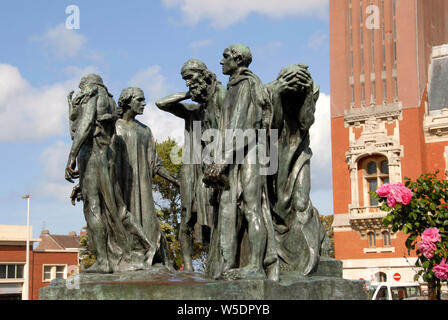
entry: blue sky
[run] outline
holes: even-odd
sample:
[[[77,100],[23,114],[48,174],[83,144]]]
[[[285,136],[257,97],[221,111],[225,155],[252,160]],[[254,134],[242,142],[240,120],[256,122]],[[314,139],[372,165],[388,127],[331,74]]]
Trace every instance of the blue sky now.
[[[229,77],[221,74],[220,62],[225,47],[234,43],[243,43],[249,46],[254,57],[250,68],[266,83],[274,80],[282,67],[294,63],[303,62],[308,64],[315,81],[322,89],[316,112],[317,120],[311,131],[313,153],[311,200],[322,214],[332,214],[330,123],[328,20],[328,0],[155,0],[105,1],[3,0],[0,5],[0,150],[0,224],[26,225],[26,202],[20,195],[31,193],[31,221],[34,236],[38,236],[43,227],[57,234],[79,231],[85,224],[81,205],[72,206],[68,198],[72,185],[64,180],[64,169],[71,142],[68,131],[66,94],[71,90],[75,90],[82,75],[93,72],[100,74],[116,99],[124,87],[137,86],[144,90],[149,105],[139,120],[149,125],[159,141],[170,136],[183,143],[183,121],[154,108],[154,101],[170,93],[187,90],[180,76],[180,67],[189,58],[201,58],[225,85]],[[79,8],[80,28],[72,31],[66,28],[66,7],[73,4]]]

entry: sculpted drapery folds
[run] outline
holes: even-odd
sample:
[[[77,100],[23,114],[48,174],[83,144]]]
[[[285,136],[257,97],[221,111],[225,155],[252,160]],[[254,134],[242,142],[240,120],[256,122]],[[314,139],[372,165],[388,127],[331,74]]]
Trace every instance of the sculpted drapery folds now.
[[[318,212],[312,205],[310,198],[310,161],[312,154],[310,147],[310,137],[309,130],[314,121],[315,105],[319,95],[319,88],[313,81],[306,65],[300,64],[288,66],[282,69],[276,80],[266,86],[270,94],[273,105],[273,113],[271,129],[277,129],[279,137],[278,146],[279,165],[277,173],[269,177],[270,200],[273,207],[272,213],[278,246],[278,252],[281,259],[281,269],[286,270],[296,270],[306,275],[312,272],[318,264],[321,253],[327,255],[331,245],[326,232],[320,222]],[[323,244],[325,252],[320,252]]]
[[[250,49],[241,43],[225,48],[221,62],[223,74],[230,76],[226,90],[201,60],[190,59],[182,67],[181,74],[189,90],[172,94],[156,101],[157,107],[185,120],[185,146],[180,178],[181,216],[179,236],[185,272],[193,272],[192,255],[193,237],[198,243],[209,244],[205,273],[207,277],[215,279],[260,279],[279,280],[281,271],[292,271],[306,276],[315,271],[321,255],[328,255],[332,248],[328,236],[310,199],[310,128],[314,122],[314,114],[320,88],[314,84],[307,66],[301,64],[288,66],[282,69],[276,80],[266,85],[248,68],[252,60]],[[179,186],[178,182],[162,167],[151,130],[134,118],[142,113],[146,104],[143,90],[136,88],[125,88],[120,95],[118,108],[98,75],[87,75],[80,83],[80,91],[72,101],[73,92],[69,94],[70,130],[73,142],[66,168],[66,179],[72,182],[79,176],[81,182],[72,189],[72,202],[83,200],[91,248],[97,257],[97,262],[86,271],[107,273],[149,268],[156,263],[170,264],[166,241],[160,229],[152,193],[152,178],[157,174]],[[265,162],[266,151],[270,161],[269,169]],[[196,103],[185,103],[189,99]],[[261,137],[267,133],[268,139]]]
[[[155,146],[149,129],[134,119],[136,114],[142,114],[145,104],[142,90],[132,90],[131,100],[121,99],[118,113],[121,117],[117,123],[117,112],[115,103],[99,76],[92,74],[82,78],[80,85],[81,90],[72,101],[71,97],[74,92],[69,93],[70,129],[73,141],[67,164],[65,176],[70,183],[79,176],[80,182],[74,189],[71,197],[73,202],[82,199],[89,238],[89,249],[96,257],[96,262],[85,272],[104,273],[130,271],[150,268],[155,262],[162,262],[170,269],[168,254],[155,212],[152,196],[151,179],[153,174],[162,172],[155,151]]]
[[[136,263],[137,257],[131,252],[131,245],[123,221],[127,213],[121,198],[115,187],[115,180],[113,166],[113,153],[110,147],[113,139],[116,116],[116,105],[99,75],[90,74],[82,78],[79,86],[80,91],[70,104],[70,127],[73,140],[65,172],[65,178],[71,182],[79,176],[80,181],[78,189],[72,195],[73,199],[79,197],[83,198],[84,212],[89,234],[89,247],[96,257],[96,263],[85,271],[104,273],[139,269],[140,264]]]
[[[181,169],[180,187],[182,209],[179,236],[185,271],[193,271],[192,258],[192,248],[193,234],[196,241],[203,244],[208,244],[212,230],[214,209],[210,202],[216,191],[207,188],[202,181],[203,177],[203,162],[201,158],[202,151],[205,145],[201,138],[206,129],[217,129],[221,120],[221,114],[222,104],[226,90],[216,78],[215,74],[209,70],[202,61],[195,59],[190,59],[182,66],[181,75],[190,91],[175,93],[156,101],[157,107],[185,120],[185,139],[183,163]],[[189,103],[181,102],[190,99],[197,103]]]
[[[134,226],[133,230],[128,230],[133,234],[142,234],[145,239],[144,244],[139,241],[141,237],[134,237],[134,242],[132,247],[133,251],[143,250],[145,257],[145,261],[149,265],[159,262],[170,266],[170,261],[166,239],[160,228],[160,223],[156,213],[152,191],[152,178],[157,174],[177,185],[178,183],[163,166],[157,152],[155,142],[150,128],[134,118],[142,114],[146,105],[143,90],[131,87],[123,90],[118,101],[116,128],[116,134],[114,138],[113,148],[115,152],[115,173],[118,185],[123,197],[124,203],[129,212],[129,225]]]
[[[268,206],[266,202],[266,177],[260,175],[260,165],[257,160],[252,163],[248,157],[251,147],[256,152],[258,148],[257,143],[252,143],[245,140],[242,163],[234,163],[233,158],[238,150],[231,148],[225,150],[223,163],[216,163],[206,169],[207,181],[212,182],[225,176],[228,181],[229,188],[222,190],[220,195],[217,228],[211,243],[206,272],[212,278],[236,279],[249,278],[267,278],[277,280],[278,276],[275,242],[273,238],[273,229]],[[248,69],[252,56],[249,48],[238,43],[225,49],[221,63],[223,73],[230,76],[223,107],[223,118],[221,130],[223,140],[226,132],[236,133],[248,129],[262,129],[265,124],[263,120],[270,106],[268,97],[259,78]]]

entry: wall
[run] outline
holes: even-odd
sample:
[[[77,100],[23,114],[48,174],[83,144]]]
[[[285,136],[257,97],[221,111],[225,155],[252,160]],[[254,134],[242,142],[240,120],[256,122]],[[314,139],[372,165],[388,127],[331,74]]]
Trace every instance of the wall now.
[[[78,252],[39,252],[35,251],[34,254],[33,279],[32,284],[32,294],[30,294],[30,299],[36,300],[38,299],[39,289],[46,286],[50,284],[49,282],[43,282],[43,265],[61,265],[65,264],[68,266],[78,266]]]

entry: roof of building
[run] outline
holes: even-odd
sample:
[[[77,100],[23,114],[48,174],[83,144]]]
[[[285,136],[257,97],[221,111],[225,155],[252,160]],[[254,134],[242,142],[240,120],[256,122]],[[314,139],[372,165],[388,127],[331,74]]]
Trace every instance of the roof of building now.
[[[48,230],[44,230],[41,234],[41,238],[42,240],[36,248],[37,251],[42,250],[67,250],[74,249],[78,250],[82,248],[80,245],[80,237],[74,232],[72,232],[67,235],[60,235],[50,234]]]
[[[23,242],[27,240],[27,226],[17,225],[0,225],[0,241],[5,242]],[[32,242],[36,242],[41,240],[42,239],[32,237],[32,227],[30,224],[29,229],[29,241]]]

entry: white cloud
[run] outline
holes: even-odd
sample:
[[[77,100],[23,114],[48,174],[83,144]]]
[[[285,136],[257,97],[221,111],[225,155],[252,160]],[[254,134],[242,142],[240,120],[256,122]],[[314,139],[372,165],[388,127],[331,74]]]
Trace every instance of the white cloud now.
[[[331,214],[333,209],[332,174],[331,143],[331,128],[330,105],[330,96],[321,93],[316,106],[315,117],[315,121],[310,130],[310,144],[313,154],[311,161],[311,199],[315,207],[319,210],[321,214]]]
[[[79,80],[84,76],[88,74],[94,73],[95,74],[100,74],[99,68],[95,66],[88,66],[84,68],[80,68],[75,66],[67,66],[69,67],[65,67],[64,71],[67,76],[71,79],[75,79]]]
[[[74,185],[64,179],[64,172],[71,145],[62,141],[58,141],[45,149],[40,156],[40,161],[43,166],[42,175],[33,193],[36,197],[46,196],[62,202],[69,202],[70,200],[69,196]]]
[[[306,0],[242,0],[234,1],[224,0],[162,0],[163,4],[169,8],[179,8],[183,16],[184,22],[188,24],[193,25],[202,20],[209,20],[212,27],[220,29],[224,29],[232,25],[245,20],[249,14],[254,13],[277,19],[288,16],[293,16],[311,14],[323,15],[327,8],[328,4],[328,0],[314,0],[312,1]]]
[[[310,136],[311,140],[310,142],[313,153],[313,164],[318,166],[323,169],[328,166],[331,174],[331,131],[330,108],[330,97],[324,93],[320,93],[320,95],[316,105],[315,117],[315,121],[310,130]]]
[[[16,67],[8,64],[0,64],[0,141],[11,141],[36,140],[64,134],[68,134],[68,115],[67,96],[68,92],[77,88],[81,75],[97,69],[94,67],[88,67],[84,69],[74,68],[69,68],[67,72],[72,76],[65,81],[43,86],[35,87],[30,84],[20,73]]]
[[[67,29],[64,23],[62,23],[57,26],[47,31],[44,35],[40,36],[35,36],[30,39],[39,42],[54,56],[59,59],[69,58],[77,56],[78,54],[86,49],[87,38],[84,35],[80,34],[73,30]]]
[[[131,77],[129,82],[130,86],[134,87],[138,87],[142,89],[146,94],[147,101],[159,98],[167,94],[169,90],[169,88],[166,82],[166,78],[161,74],[161,67],[157,65],[153,65],[139,71]]]
[[[189,44],[189,47],[196,50],[202,48],[210,46],[212,43],[212,41],[207,39],[203,39],[205,40],[200,40],[194,41]]]
[[[157,65],[153,65],[137,72],[129,81],[129,85],[133,87],[139,87],[144,91],[147,104],[144,114],[138,118],[138,120],[149,126],[157,141],[161,141],[165,140],[169,137],[174,138],[178,143],[183,144],[184,130],[185,125],[184,120],[177,117],[167,112],[159,110],[155,105],[155,101],[171,93],[170,91],[171,87],[167,84],[166,79],[161,73],[161,68]]]

